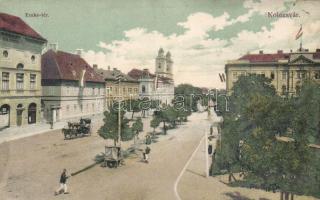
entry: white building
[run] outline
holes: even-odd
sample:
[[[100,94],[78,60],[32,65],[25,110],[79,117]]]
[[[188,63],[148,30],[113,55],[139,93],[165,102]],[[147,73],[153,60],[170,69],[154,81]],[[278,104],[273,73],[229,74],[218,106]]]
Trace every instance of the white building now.
[[[105,107],[105,82],[103,78],[93,70],[93,68],[83,59],[79,55],[58,51],[56,47],[46,52],[42,57],[42,84],[43,94],[42,101],[44,112],[44,116],[46,120],[55,122],[63,119],[79,117],[102,113]]]
[[[172,74],[173,68],[173,62],[169,51],[164,57],[164,52],[161,47],[158,52],[158,56],[156,57],[155,66],[155,74],[150,73],[148,69],[141,70],[137,69],[133,69],[127,74],[139,81],[139,97],[146,97],[152,100],[158,100],[163,103],[171,104],[174,97],[174,87],[173,72]]]

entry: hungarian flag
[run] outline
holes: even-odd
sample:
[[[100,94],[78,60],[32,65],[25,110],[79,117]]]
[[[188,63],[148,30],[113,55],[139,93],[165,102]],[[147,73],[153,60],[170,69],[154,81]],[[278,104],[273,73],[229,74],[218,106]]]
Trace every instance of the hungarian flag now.
[[[302,24],[297,34],[296,35],[296,40],[297,40],[303,35],[302,26]]]

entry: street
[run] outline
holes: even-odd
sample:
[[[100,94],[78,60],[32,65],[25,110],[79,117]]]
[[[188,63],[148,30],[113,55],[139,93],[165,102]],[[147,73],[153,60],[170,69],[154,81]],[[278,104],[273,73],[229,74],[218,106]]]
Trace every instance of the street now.
[[[24,199],[22,200],[35,199],[175,199],[174,188],[175,180],[204,134],[204,129],[209,127],[206,117],[206,113],[196,113],[190,117],[189,122],[176,129],[170,130],[166,136],[159,136],[158,142],[151,144],[150,164],[140,163],[141,155],[134,155],[125,160],[125,165],[117,169],[102,168],[98,165],[71,178],[68,183],[70,194],[62,195],[57,197],[53,195],[54,190],[58,187],[58,179],[62,169],[65,168],[71,173],[79,170],[93,163],[94,157],[104,150],[105,141],[96,134],[89,137],[80,138],[72,140],[64,140],[60,131],[55,131],[22,139],[4,143],[0,145],[1,160],[6,162],[1,162],[1,199]]]

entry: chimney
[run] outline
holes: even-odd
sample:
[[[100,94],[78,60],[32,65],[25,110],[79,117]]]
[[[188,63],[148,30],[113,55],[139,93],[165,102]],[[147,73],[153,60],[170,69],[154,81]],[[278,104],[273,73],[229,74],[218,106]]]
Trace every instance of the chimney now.
[[[278,50],[277,53],[279,54],[283,54],[283,50]]]
[[[320,52],[320,48],[319,50],[317,47],[316,52]]]
[[[83,49],[76,49],[76,54],[80,56],[81,58],[83,54]]]
[[[84,87],[84,78],[86,71],[86,69],[84,69],[81,71],[80,78],[79,82],[80,80],[80,87]]]
[[[93,64],[93,69],[96,71],[98,69],[98,65],[97,64]]]
[[[108,70],[110,71],[110,66],[108,66]]]
[[[261,50],[260,49],[259,54],[263,54],[263,50]]]
[[[49,49],[51,49],[56,52],[58,51],[58,43],[50,43],[49,45]]]
[[[290,53],[294,52],[292,51],[294,50],[290,49]]]

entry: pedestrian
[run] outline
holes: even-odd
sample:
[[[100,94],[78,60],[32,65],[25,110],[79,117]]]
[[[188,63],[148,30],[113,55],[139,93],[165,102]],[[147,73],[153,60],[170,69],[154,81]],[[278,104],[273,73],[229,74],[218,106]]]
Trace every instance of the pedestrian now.
[[[143,153],[143,158],[145,163],[149,163],[148,158],[149,160],[149,156],[151,149],[147,146],[144,152]]]
[[[67,178],[68,180],[69,176],[67,176],[67,170],[65,169],[63,169],[63,171],[60,177],[60,182],[59,180],[60,185],[59,188],[55,191],[55,195],[57,195],[61,193],[63,191],[64,194],[68,194],[67,189]]]
[[[210,135],[214,134],[213,133],[213,128],[211,124],[210,129]]]

